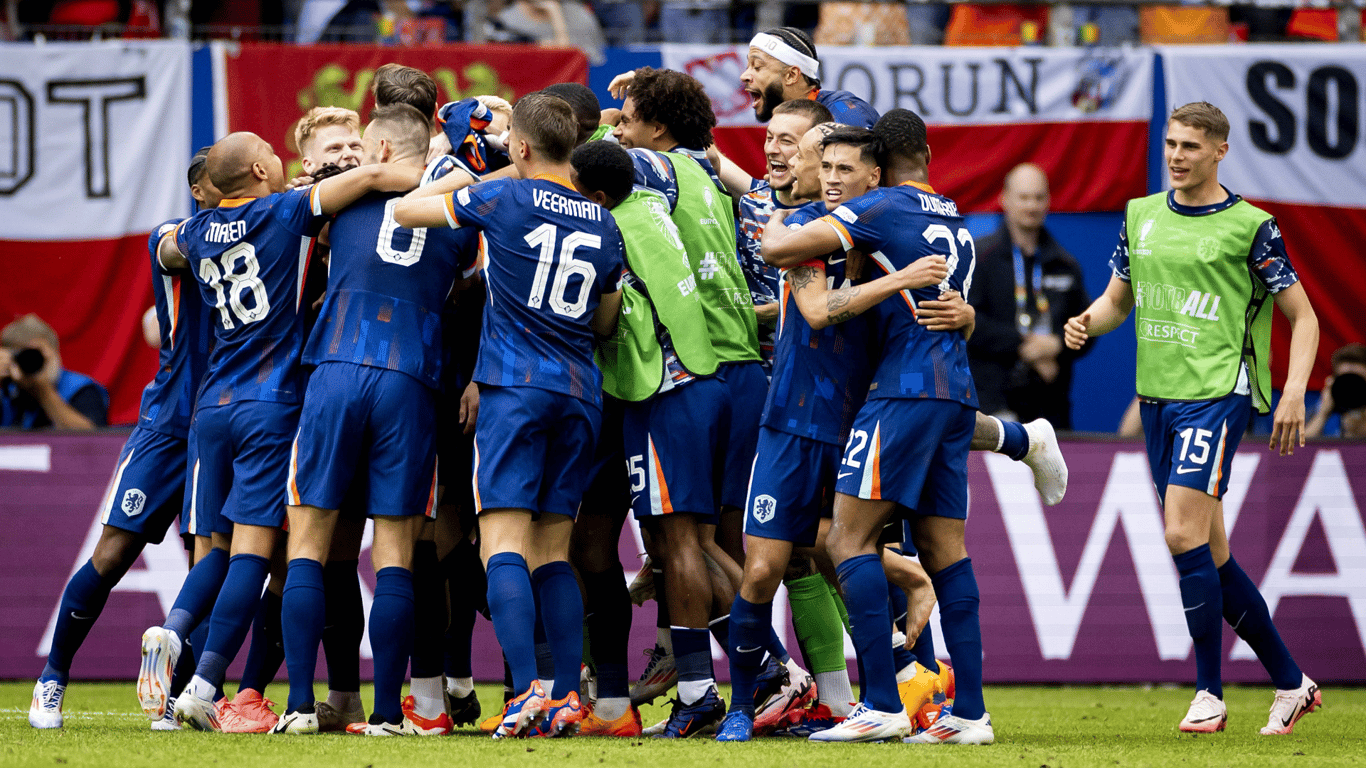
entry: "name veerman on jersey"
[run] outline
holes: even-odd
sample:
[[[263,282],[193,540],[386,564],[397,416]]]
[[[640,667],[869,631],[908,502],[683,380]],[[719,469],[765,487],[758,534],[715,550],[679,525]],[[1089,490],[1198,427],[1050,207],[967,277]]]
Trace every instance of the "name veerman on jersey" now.
[[[550,191],[537,189],[533,191],[533,204],[537,207],[554,213],[573,216],[594,221],[601,221],[602,207],[590,201],[582,200],[573,200],[565,196]]]

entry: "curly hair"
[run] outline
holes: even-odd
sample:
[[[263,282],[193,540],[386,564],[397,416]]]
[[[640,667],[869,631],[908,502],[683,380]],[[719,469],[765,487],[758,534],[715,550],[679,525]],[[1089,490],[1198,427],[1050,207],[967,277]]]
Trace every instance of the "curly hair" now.
[[[643,67],[636,70],[628,93],[633,101],[637,115],[641,120],[660,123],[679,144],[688,149],[701,150],[713,144],[712,130],[717,123],[710,99],[700,82],[688,75],[672,70]]]

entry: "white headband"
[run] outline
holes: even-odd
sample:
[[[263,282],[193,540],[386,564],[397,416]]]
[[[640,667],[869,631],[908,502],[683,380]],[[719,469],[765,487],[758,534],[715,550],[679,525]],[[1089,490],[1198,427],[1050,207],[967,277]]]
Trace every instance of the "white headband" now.
[[[760,33],[755,35],[750,44],[750,48],[758,48],[784,64],[798,67],[803,74],[814,79],[818,77],[819,67],[818,60],[802,53],[794,48],[779,37],[765,33]]]

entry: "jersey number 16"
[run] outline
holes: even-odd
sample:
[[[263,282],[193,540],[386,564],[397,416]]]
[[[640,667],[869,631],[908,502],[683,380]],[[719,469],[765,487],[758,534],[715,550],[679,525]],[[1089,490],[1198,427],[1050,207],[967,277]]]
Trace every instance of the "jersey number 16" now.
[[[600,249],[602,244],[600,236],[577,231],[570,231],[560,243],[557,266],[555,248],[559,228],[551,223],[545,223],[537,227],[524,237],[529,246],[539,247],[538,263],[527,305],[538,310],[542,305],[552,266],[556,266],[554,280],[549,292],[549,305],[555,313],[572,318],[582,317],[586,309],[592,285],[596,279],[596,268],[590,261],[575,259],[574,252],[581,247]],[[574,301],[569,301],[567,297],[568,281],[571,275],[579,275],[582,279]]]

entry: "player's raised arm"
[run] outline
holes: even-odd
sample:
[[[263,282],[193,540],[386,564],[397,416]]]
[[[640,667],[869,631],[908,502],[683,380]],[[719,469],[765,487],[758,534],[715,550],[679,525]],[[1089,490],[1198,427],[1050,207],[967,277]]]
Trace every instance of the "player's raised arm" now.
[[[157,254],[158,260],[163,269],[171,271],[189,268],[189,263],[187,258],[180,250],[176,242],[176,229],[172,229],[163,236],[158,243]]]
[[[717,145],[713,144],[706,149],[707,156],[716,171],[718,177],[733,197],[740,197],[746,194],[751,190],[754,180],[749,174],[728,157],[719,151]]]
[[[1116,275],[1112,275],[1104,293],[1094,301],[1084,313],[1068,320],[1064,328],[1065,342],[1070,349],[1076,350],[1081,348],[1087,338],[1102,335],[1113,330],[1122,324],[1134,307],[1134,295],[1131,284]]]
[[[312,192],[316,210],[323,214],[333,214],[344,209],[370,192],[402,192],[415,188],[421,180],[423,168],[391,163],[384,163],[358,167],[321,181]]]
[[[399,200],[394,209],[394,219],[400,226],[412,229],[423,227],[435,227],[450,226],[447,214],[447,203],[449,195],[419,197],[415,198],[410,195]],[[436,183],[440,183],[451,176],[456,176],[460,174],[450,174]]]
[[[843,248],[843,243],[833,227],[821,220],[810,222],[797,229],[790,229],[782,224],[785,214],[785,209],[776,209],[764,230],[761,253],[766,264],[781,268],[791,268],[803,262]]]
[[[803,264],[789,271],[786,278],[792,287],[799,310],[813,329],[819,330],[836,323],[844,322],[866,311],[899,291],[927,287],[940,282],[948,276],[947,263],[943,256],[935,255],[922,258],[903,269],[861,285],[855,285],[833,290],[828,288],[824,268],[815,264]]]
[[[1296,445],[1303,447],[1305,438],[1305,413],[1304,398],[1308,380],[1319,347],[1319,324],[1302,284],[1298,282],[1274,294],[1274,301],[1290,322],[1292,332],[1287,376],[1280,401],[1275,411],[1273,430],[1268,446],[1273,450],[1278,450],[1280,455],[1293,454]]]

